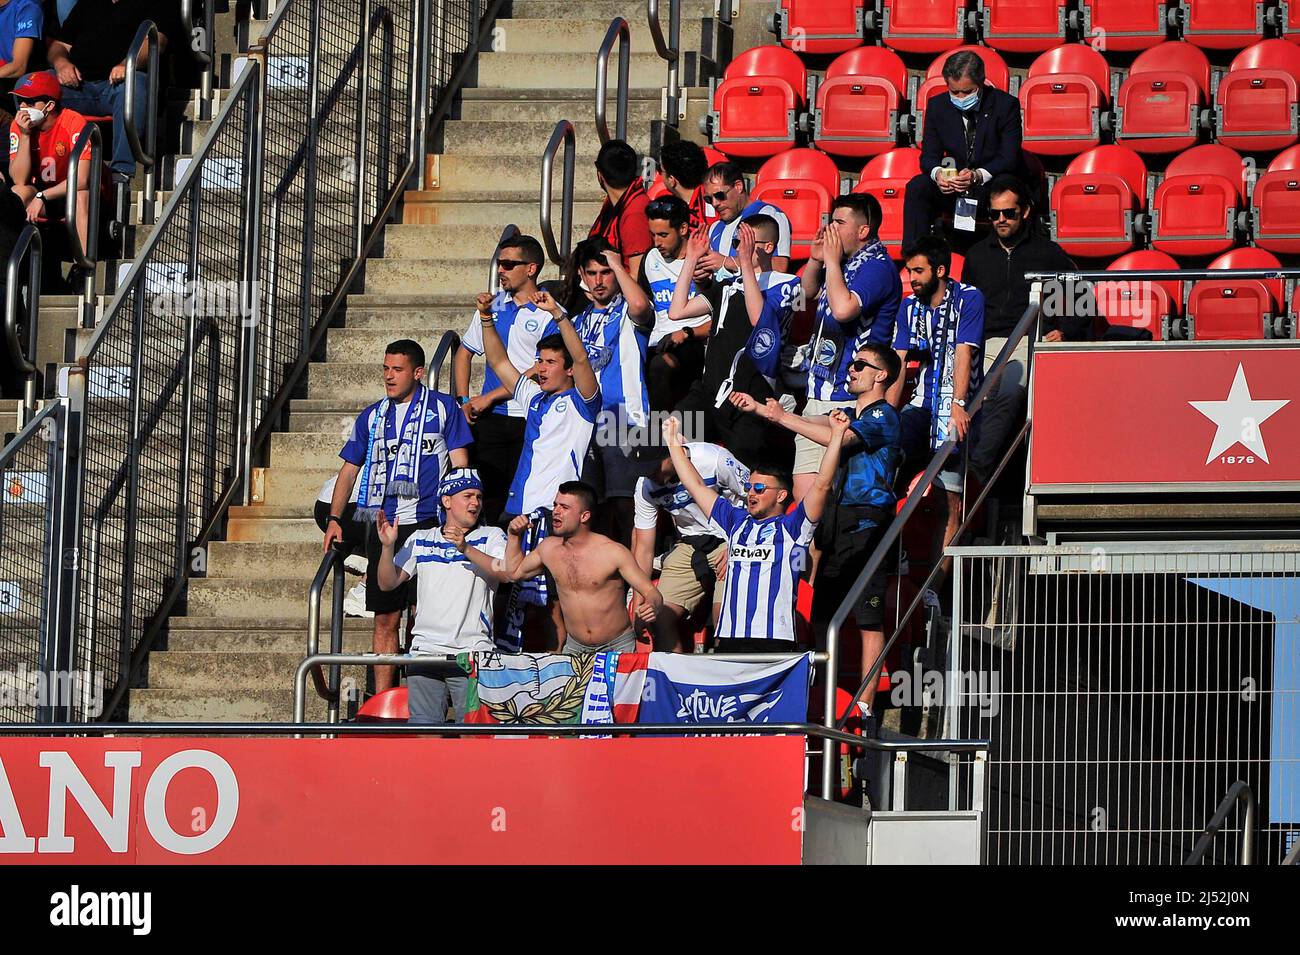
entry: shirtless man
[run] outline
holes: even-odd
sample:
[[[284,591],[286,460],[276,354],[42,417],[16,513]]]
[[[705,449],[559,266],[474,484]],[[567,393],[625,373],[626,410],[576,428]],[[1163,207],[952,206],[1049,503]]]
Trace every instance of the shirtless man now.
[[[645,573],[639,568],[630,550],[607,537],[594,533],[589,526],[597,497],[591,487],[577,480],[561,483],[555,496],[551,518],[552,535],[542,540],[537,548],[524,557],[520,541],[529,526],[527,515],[515,517],[509,525],[505,562],[512,580],[522,580],[537,576],[545,569],[554,579],[568,636],[557,651],[572,655],[604,651],[633,652],[637,649],[634,631],[628,618],[626,588],[630,585],[643,599],[636,616],[648,624],[654,620],[664,601]]]

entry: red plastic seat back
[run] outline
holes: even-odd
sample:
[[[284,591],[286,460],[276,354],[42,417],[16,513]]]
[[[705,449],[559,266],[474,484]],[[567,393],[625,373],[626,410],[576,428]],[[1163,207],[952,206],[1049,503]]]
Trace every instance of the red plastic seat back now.
[[[1097,282],[1095,289],[1099,314],[1109,325],[1148,329],[1155,340],[1162,340],[1164,320],[1181,311],[1182,282],[1134,280],[1133,281]],[[1108,270],[1114,271],[1179,269],[1178,263],[1169,255],[1155,250],[1140,250],[1123,255],[1108,266]]]
[[[1284,26],[1284,36],[1289,40],[1293,42],[1300,43],[1300,3],[1291,2],[1288,0],[1287,11],[1287,17]]]
[[[973,52],[979,56],[984,64],[986,82],[1005,92],[1009,90],[1010,70],[1005,61],[997,52],[985,46],[971,45],[963,45],[947,51],[934,59],[928,67],[925,77],[926,82],[936,79],[942,81],[942,73],[944,65],[949,57],[958,52]]]
[[[1050,49],[1035,59],[1029,68],[1028,76],[1032,78],[1076,74],[1088,77],[1098,89],[1103,100],[1109,100],[1109,67],[1103,55],[1092,47],[1081,43],[1068,43]]]
[[[1253,236],[1257,246],[1270,251],[1290,255],[1300,254],[1300,147],[1294,147],[1277,157],[1255,184],[1252,196]]]
[[[718,120],[713,132],[714,145],[730,157],[758,157],[774,155],[794,145],[793,113],[802,110],[806,102],[807,71],[798,55],[781,46],[765,46],[751,49],[737,57],[727,68],[724,80],[715,91],[713,104]]]
[[[1109,69],[1103,56],[1084,44],[1068,44],[1050,50],[1038,57],[1030,67],[1028,79],[1020,86],[1019,94],[1024,116],[1024,148],[1032,152],[1048,155],[1073,155],[1100,142],[1100,112],[1109,101]]]
[[[1170,161],[1166,171],[1166,179],[1177,176],[1218,175],[1232,182],[1239,199],[1245,196],[1247,168],[1236,150],[1220,144],[1205,144],[1181,154]]]
[[[1118,176],[1124,180],[1134,195],[1136,204],[1140,208],[1145,208],[1147,171],[1145,163],[1137,152],[1130,148],[1119,145],[1102,145],[1088,150],[1072,160],[1067,169],[1067,175],[1080,175],[1106,173]]]
[[[1167,36],[1165,0],[1081,0],[1079,5],[1082,16],[1083,40],[1087,42],[1104,40],[1107,51],[1124,51],[1145,49],[1163,42]]]
[[[864,166],[857,185],[853,188],[853,192],[872,194],[882,205],[882,224],[879,231],[879,236],[893,258],[897,259],[901,255],[902,219],[905,190],[909,180],[920,173],[920,149],[910,147],[895,149],[875,157]]]
[[[1300,146],[1294,146],[1279,153],[1268,165],[1268,172],[1274,172],[1286,170],[1295,170],[1300,169]]]
[[[966,6],[965,0],[882,0],[882,20],[880,32],[883,43],[892,49],[909,52],[938,52],[960,46],[964,39]]]
[[[760,46],[749,49],[734,58],[725,70],[724,79],[729,80],[758,77],[776,77],[782,79],[792,87],[801,103],[806,100],[807,77],[806,68],[799,56],[790,50],[777,46]]]
[[[1189,41],[1199,46],[1216,49],[1241,49],[1257,41],[1264,33],[1263,21],[1267,0],[1179,0],[1183,13],[1183,36]]]
[[[779,12],[782,24],[781,41],[783,45],[796,51],[818,54],[834,53],[860,46],[864,41],[863,11],[865,0],[781,0]]]
[[[819,183],[833,196],[838,196],[840,187],[840,173],[833,159],[818,149],[806,148],[796,148],[769,158],[758,171],[755,181],[757,186],[774,181],[800,179],[811,180]]]
[[[1269,269],[1282,267],[1279,259],[1269,251],[1253,247],[1245,247],[1232,250],[1221,255],[1211,262],[1208,268],[1213,270],[1222,269]],[[1260,280],[1268,291],[1273,304],[1280,307],[1284,299],[1284,280]]]
[[[809,249],[818,232],[828,219],[831,203],[839,190],[829,191],[822,182],[806,179],[789,179],[785,180],[771,180],[757,185],[751,193],[751,201],[770,203],[779,207],[789,219],[791,232],[791,259],[801,261],[809,258]]]
[[[862,47],[843,54],[832,63],[817,90],[814,141],[818,147],[840,155],[859,157],[875,155],[897,146],[899,116],[907,87],[907,69],[896,53],[882,47]]]
[[[374,695],[361,706],[356,715],[356,721],[361,722],[390,723],[405,723],[409,721],[408,692],[406,686],[399,686]]]
[[[1265,338],[1268,333],[1263,316],[1279,311],[1283,293],[1281,280],[1250,280],[1217,280],[1196,282],[1189,296],[1187,311],[1191,320],[1193,337],[1198,340],[1251,340]],[[1265,250],[1253,248],[1233,249],[1211,262],[1209,269],[1277,268],[1280,264],[1277,258]]]
[[[1211,85],[1211,66],[1208,58],[1202,49],[1184,41],[1167,41],[1143,51],[1135,59],[1129,71],[1130,76],[1141,73],[1160,72],[1178,72],[1187,74],[1193,78],[1204,96],[1208,96]]]
[[[1065,40],[1068,0],[982,0],[980,21],[984,41],[992,48],[1016,52],[1037,52],[1049,49]]]
[[[1281,39],[1271,39],[1256,43],[1236,56],[1227,75],[1221,80],[1216,97],[1218,142],[1236,148],[1255,151],[1278,149],[1294,144],[1298,134],[1295,106],[1300,96],[1300,47]]]
[[[906,92],[908,83],[907,69],[901,58],[894,51],[881,47],[861,47],[842,54],[830,64],[825,73],[825,79],[830,80],[839,77],[873,77],[886,80],[898,90],[900,95]]]

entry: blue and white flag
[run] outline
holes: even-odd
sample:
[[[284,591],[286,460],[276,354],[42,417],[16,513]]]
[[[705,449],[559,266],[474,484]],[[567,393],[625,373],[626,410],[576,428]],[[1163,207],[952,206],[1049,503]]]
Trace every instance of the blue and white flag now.
[[[802,723],[807,721],[808,696],[812,675],[811,654],[772,663],[755,663],[712,660],[707,656],[654,653],[648,659],[637,722],[653,724],[690,723]]]

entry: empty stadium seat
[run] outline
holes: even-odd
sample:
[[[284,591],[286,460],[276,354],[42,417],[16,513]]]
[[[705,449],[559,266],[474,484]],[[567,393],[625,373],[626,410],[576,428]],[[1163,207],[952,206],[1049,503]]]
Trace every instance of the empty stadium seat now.
[[[1181,310],[1182,296],[1182,283],[1175,281],[1162,282],[1144,281],[1108,281],[1096,283],[1095,294],[1100,318],[1109,326],[1121,326],[1149,330],[1154,340],[1161,340],[1176,314]],[[1111,271],[1174,270],[1179,268],[1177,261],[1165,253],[1153,250],[1139,250],[1119,257],[1107,269]],[[1098,329],[1099,333],[1104,333],[1105,327]]]
[[[808,259],[810,245],[829,216],[832,201],[839,193],[840,174],[833,160],[817,149],[800,148],[787,151],[768,160],[759,171],[750,197],[752,202],[768,202],[780,208],[791,221],[791,258],[796,260]]]
[[[1198,46],[1215,49],[1241,49],[1257,41],[1264,35],[1264,14],[1270,0],[1181,0],[1178,4],[1181,13],[1183,37]]]
[[[1236,231],[1236,217],[1244,196],[1244,168],[1241,156],[1229,147],[1207,143],[1182,153],[1170,162],[1164,179],[1156,189],[1151,208],[1152,223],[1151,246],[1174,255],[1202,256],[1218,254],[1232,247]]]
[[[1256,182],[1252,195],[1252,233],[1255,244],[1261,248],[1284,254],[1300,254],[1300,146],[1294,146],[1275,157],[1264,174]]]
[[[1066,44],[1043,53],[1030,66],[1028,77],[1021,85],[1019,95],[1024,114],[1023,142],[1026,150],[1045,155],[1075,155],[1099,143],[1103,124],[1109,125],[1109,68],[1102,53],[1084,44]]]
[[[875,155],[897,146],[900,110],[908,82],[906,67],[896,53],[881,47],[862,47],[843,54],[832,62],[817,90],[813,121],[813,142],[819,148],[838,155],[861,157]]]
[[[903,225],[903,206],[907,182],[921,171],[919,149],[910,147],[891,150],[873,158],[864,167],[853,192],[872,194],[880,203],[883,212],[879,236],[893,258],[898,259],[900,255]]]
[[[1295,0],[1287,0],[1287,15],[1283,23],[1283,31],[1285,38],[1293,42],[1300,43],[1300,3]]]
[[[1300,106],[1300,47],[1283,39],[1270,39],[1254,44],[1233,58],[1229,71],[1219,82],[1215,111],[1218,142],[1237,149],[1257,151],[1279,149],[1295,143],[1300,135]]]
[[[1065,42],[1068,0],[979,0],[979,21],[984,42],[995,49],[1013,52],[1038,52],[1045,51]]]
[[[715,91],[708,125],[713,144],[730,157],[768,157],[794,146],[798,117],[806,105],[807,72],[798,55],[782,46],[755,47],[737,56],[727,68],[724,78]]]
[[[1186,42],[1166,42],[1142,52],[1135,60],[1119,91],[1116,104],[1116,141],[1144,153],[1179,152],[1197,144],[1211,85],[1211,71],[1208,59],[1200,48]]]
[[[931,97],[947,91],[946,81],[942,77],[943,65],[949,56],[960,51],[973,52],[980,56],[984,64],[987,83],[1005,92],[1009,89],[1010,71],[1005,61],[997,52],[987,47],[971,45],[959,47],[943,53],[932,61],[913,99],[913,112],[916,116],[914,135],[916,142],[920,143],[923,137],[925,109]]]
[[[409,720],[408,691],[405,685],[388,689],[369,698],[359,709],[356,714],[356,722],[397,723],[404,723]]]
[[[882,0],[878,12],[871,16],[871,26],[877,27],[882,42],[891,49],[908,52],[942,52],[959,46],[964,42],[967,7],[966,0]]]
[[[1283,292],[1281,280],[1253,280],[1204,280],[1194,284],[1188,297],[1187,312],[1191,336],[1194,340],[1252,340],[1268,337],[1272,332],[1272,319],[1280,310]],[[1233,249],[1211,262],[1209,269],[1280,268],[1279,260],[1267,251],[1253,248]]]
[[[864,41],[864,7],[867,0],[780,0],[777,11],[773,14],[769,27],[779,38],[782,45],[800,53],[828,54],[846,51],[862,45]]]
[[[1104,42],[1106,51],[1128,51],[1145,49],[1164,42],[1167,37],[1167,14],[1164,0],[1081,0],[1078,11],[1071,14],[1070,21],[1080,32],[1084,42]]]
[[[1132,249],[1138,240],[1137,217],[1146,207],[1146,167],[1141,157],[1127,146],[1103,145],[1089,150],[1071,162],[1066,173],[1055,183],[1050,200],[1052,237],[1069,255],[1093,257],[1118,255]]]

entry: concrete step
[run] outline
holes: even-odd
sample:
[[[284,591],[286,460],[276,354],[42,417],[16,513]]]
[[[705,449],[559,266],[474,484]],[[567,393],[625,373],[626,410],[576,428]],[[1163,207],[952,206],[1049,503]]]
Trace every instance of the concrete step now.
[[[377,400],[381,395],[379,372],[374,361],[363,364],[336,362],[311,363],[308,370],[309,396],[314,399],[336,402],[359,403],[362,407]],[[448,365],[439,383],[442,390],[446,391],[451,388],[450,365]]]
[[[579,16],[582,20],[602,20],[607,24],[612,18],[621,16],[628,20],[634,32],[634,39],[644,34],[648,43],[648,30],[646,23],[645,5],[625,0],[584,0],[576,4],[570,0],[514,0],[511,8],[513,17],[521,19],[539,19],[566,22]],[[714,16],[714,0],[681,0],[681,15],[684,21],[690,18]],[[667,4],[663,2],[660,6],[663,27],[666,37],[668,20]]]
[[[439,191],[443,193],[480,193],[486,190],[530,194],[535,203],[540,186],[541,150],[531,154],[510,153],[486,155],[451,154],[442,157],[439,164]],[[599,140],[576,140],[574,201],[600,203],[604,195],[597,184],[593,164],[599,148]],[[563,173],[561,158],[557,157],[553,177],[556,196],[562,187]]]
[[[454,249],[461,256],[482,256],[484,281],[488,278],[488,264],[499,243],[502,228],[495,224],[395,224],[387,228],[384,241],[384,254],[386,258],[427,257],[432,249]],[[570,234],[574,244],[586,238],[589,228],[579,228],[575,222]],[[553,227],[558,231],[558,220]]]
[[[555,123],[537,120],[506,123],[459,120],[448,124],[444,134],[444,155],[514,155],[522,161],[540,160],[553,132]],[[575,143],[580,149],[599,150],[599,136],[595,122],[589,112],[564,117],[573,123],[575,130]],[[649,148],[649,124],[629,124],[628,142],[644,156]],[[611,114],[610,128],[613,133],[613,118]]]
[[[380,379],[378,368],[387,345],[397,334],[414,339],[424,348],[427,357],[431,359],[435,348],[444,333],[450,330],[462,335],[468,325],[468,321],[463,314],[448,316],[443,322],[430,322],[431,328],[417,328],[403,322],[395,322],[391,327],[330,329],[327,343],[327,358],[329,362],[374,362],[376,369],[376,386]],[[451,387],[451,357],[448,356],[439,382],[446,388]]]
[[[305,622],[309,586],[310,581],[301,579],[258,578],[246,579],[197,578],[190,581],[186,606],[190,612],[201,615],[221,614],[231,620],[255,620],[272,616],[280,616],[292,608],[301,607]],[[323,606],[327,606],[332,594],[332,586],[328,581],[323,594]],[[349,589],[356,581],[350,577],[347,583]]]
[[[418,224],[468,224],[492,226],[499,237],[506,224],[515,224],[523,233],[539,237],[538,184],[534,183],[529,190],[510,197],[503,193],[448,194],[440,190],[408,191],[404,196],[403,222]],[[601,198],[595,197],[589,201],[574,201],[573,212],[575,225],[589,227],[599,213]],[[557,196],[563,180],[557,175],[556,182]],[[555,217],[557,229],[559,211],[557,206]],[[538,165],[538,182],[540,182],[540,165]]]
[[[292,672],[285,689],[249,691],[237,687],[226,690],[210,689],[205,692],[171,689],[134,689],[130,691],[129,718],[132,722],[291,722],[293,717]],[[326,705],[309,686],[307,717],[309,721],[325,721]]]
[[[271,462],[273,467],[278,463],[291,463],[296,468],[307,468],[324,470],[332,466],[337,468],[340,462],[338,455],[347,437],[340,434],[301,432],[282,432],[271,435]]]
[[[207,692],[220,687],[235,687],[244,692],[261,690],[272,691],[292,687],[295,672],[305,655],[305,649],[280,653],[261,651],[188,652],[170,650],[152,653],[149,663],[149,685],[151,689],[189,690]]]
[[[409,291],[414,292],[435,288],[464,293],[471,302],[475,295],[486,288],[486,261],[481,258],[454,258],[449,256],[440,258],[383,258],[370,260],[366,267],[365,290],[375,292]]]
[[[278,578],[301,578],[309,581],[315,576],[323,557],[321,542],[289,543],[268,543],[213,541],[209,547],[206,579],[233,579],[271,576]]]
[[[593,64],[593,89],[574,90],[554,89],[471,89],[463,91],[460,121],[506,124],[525,122],[541,122],[553,129],[555,123],[563,119],[575,122],[589,120],[594,122],[594,68]],[[661,118],[661,93],[658,89],[629,90],[628,107],[628,131],[648,130],[650,122]],[[617,80],[616,63],[611,63],[611,89],[608,104],[610,131],[614,131],[617,102],[613,84]],[[693,98],[694,90],[686,93]]]
[[[572,12],[562,19],[500,19],[497,24],[498,32],[494,42],[495,51],[505,53],[527,53],[574,52],[589,53],[594,58],[606,34],[610,22],[609,18],[586,18],[586,10],[582,4],[573,4],[570,8]],[[652,49],[648,30],[644,27],[644,9],[641,21],[631,23],[633,51],[637,51],[637,41],[644,38],[644,49]],[[618,49],[617,45],[610,64],[610,75],[616,76]]]
[[[321,533],[313,517],[304,517],[292,519],[238,518],[233,517],[228,521],[226,537],[231,541],[247,541],[271,543],[298,543],[315,542],[319,545]]]
[[[297,505],[309,499],[314,501],[324,483],[331,477],[337,475],[341,462],[334,462],[329,469],[315,469],[288,467],[272,467],[265,470],[263,504],[270,506],[280,506]],[[357,404],[355,413],[359,413],[365,405]]]
[[[478,88],[551,88],[594,89],[596,49],[586,52],[532,53],[480,53],[478,68]],[[629,73],[629,86],[640,89],[657,89],[666,84],[667,63],[654,52],[637,52],[633,49]]]
[[[192,616],[171,618],[168,623],[168,652],[175,651],[187,652],[256,651],[305,655],[306,641],[306,616],[305,609],[300,619],[259,622],[256,627],[248,628],[231,627],[226,617],[213,618]],[[345,652],[369,652],[372,646],[373,620],[369,618],[346,617],[343,627]],[[322,620],[322,641],[329,641]]]

